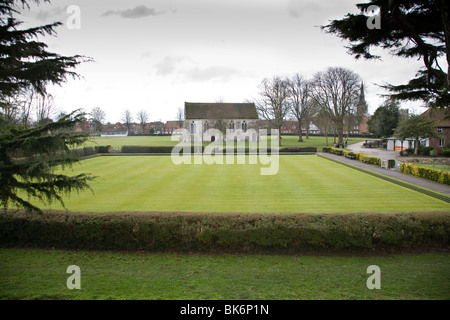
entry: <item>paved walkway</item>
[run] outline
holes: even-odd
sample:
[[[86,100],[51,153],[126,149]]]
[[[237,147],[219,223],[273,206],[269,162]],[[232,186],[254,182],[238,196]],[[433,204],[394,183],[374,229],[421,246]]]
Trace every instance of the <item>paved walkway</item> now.
[[[383,149],[377,148],[366,148],[362,146],[364,142],[360,142],[354,144],[348,145],[347,149],[351,151],[365,154],[371,156],[377,157],[383,159],[383,160],[394,159],[400,162],[402,162],[405,160],[400,156],[399,151],[388,151]]]
[[[424,188],[450,196],[450,185],[442,184],[428,180],[404,174],[396,170],[390,169],[390,170],[382,168],[378,166],[367,164],[357,160],[348,159],[343,156],[339,156],[334,154],[328,153],[317,153],[323,156],[356,166],[364,169],[372,171],[376,173],[384,175]],[[381,156],[382,159],[395,159],[385,154],[385,157]],[[376,155],[365,151],[371,149],[364,149],[364,154],[371,155]],[[381,153],[378,153],[377,157],[380,157]],[[377,150],[383,152],[389,152],[382,150]]]

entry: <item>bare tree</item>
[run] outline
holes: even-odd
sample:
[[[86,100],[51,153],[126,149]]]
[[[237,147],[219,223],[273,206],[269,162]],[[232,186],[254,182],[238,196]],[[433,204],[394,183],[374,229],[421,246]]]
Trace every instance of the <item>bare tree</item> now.
[[[177,118],[178,124],[180,127],[181,128],[183,127],[184,119],[184,112],[182,108],[178,108],[177,114]]]
[[[128,134],[128,135],[130,134],[132,121],[133,119],[132,114],[127,108],[122,115],[122,120],[125,124],[127,128]]]
[[[95,132],[101,132],[103,127],[104,122],[106,119],[106,113],[99,107],[94,107],[91,111],[90,116],[91,118],[90,119],[94,127]]]
[[[142,134],[146,133],[145,132],[145,127],[148,122],[149,118],[149,117],[148,113],[144,110],[140,110],[137,114],[137,117],[142,129]]]
[[[305,123],[305,116],[310,108],[312,103],[311,94],[311,86],[310,82],[301,75],[297,73],[290,79],[288,79],[288,87],[289,93],[288,97],[290,112],[295,117],[298,122],[298,142],[303,142],[302,135],[302,128]],[[308,125],[309,128],[309,122]]]
[[[60,112],[55,105],[54,101],[54,97],[50,94],[38,94],[35,100],[35,105],[34,109],[36,113],[36,120],[38,124],[44,124],[53,121],[53,117],[54,117]]]
[[[37,95],[34,90],[30,89],[23,93],[22,96],[23,98],[20,105],[20,121],[22,125],[26,128],[30,127],[31,121],[31,114],[34,107],[33,105],[36,95]]]
[[[279,77],[275,77],[271,79],[264,78],[259,87],[259,91],[260,99],[255,99],[255,103],[257,110],[261,116],[265,119],[274,127],[278,129],[279,133],[279,144],[281,147],[281,128],[285,119],[285,118],[289,111],[289,105],[288,101],[289,91],[288,81],[284,80]]]
[[[313,93],[313,97],[316,102],[325,113],[327,113],[331,121],[335,124],[335,128],[337,131],[339,144],[343,142],[344,123],[344,119],[359,100],[359,92],[361,80],[359,76],[351,70],[340,67],[332,67],[323,72],[316,73],[313,80],[314,84],[312,88]]]

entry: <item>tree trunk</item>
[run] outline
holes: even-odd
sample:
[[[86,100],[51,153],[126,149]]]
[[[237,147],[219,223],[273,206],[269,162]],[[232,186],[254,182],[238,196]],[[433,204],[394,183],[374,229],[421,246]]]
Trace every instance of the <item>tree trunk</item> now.
[[[419,144],[419,138],[416,138],[415,141],[415,149],[414,153],[417,157],[418,154]]]
[[[301,122],[302,121],[298,120],[298,142],[303,142],[302,135],[302,127]]]
[[[279,126],[278,129],[278,136],[279,146],[281,146],[281,126]]]
[[[336,128],[338,132],[337,131],[338,137],[338,144],[341,145],[339,144],[343,143],[343,130],[344,126],[342,122],[338,122],[336,125],[337,128]]]

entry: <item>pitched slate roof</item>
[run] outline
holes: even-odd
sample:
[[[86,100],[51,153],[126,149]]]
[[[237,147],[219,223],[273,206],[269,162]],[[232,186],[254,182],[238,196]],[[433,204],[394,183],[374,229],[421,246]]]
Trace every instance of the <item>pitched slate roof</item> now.
[[[185,120],[192,119],[258,119],[258,116],[255,105],[254,103],[195,103],[185,102]]]

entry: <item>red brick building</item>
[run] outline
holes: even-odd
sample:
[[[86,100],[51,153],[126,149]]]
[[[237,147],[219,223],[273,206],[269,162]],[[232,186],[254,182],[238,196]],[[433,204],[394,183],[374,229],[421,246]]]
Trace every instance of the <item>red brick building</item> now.
[[[164,128],[164,133],[167,134],[172,134],[178,130],[181,129],[180,122],[181,121],[166,121]]]
[[[446,108],[447,109],[432,109],[430,108],[422,114],[429,119],[434,121],[437,128],[437,132],[441,135],[441,138],[433,138],[429,139],[429,146],[434,148],[440,150],[447,145],[450,144],[450,109]]]

